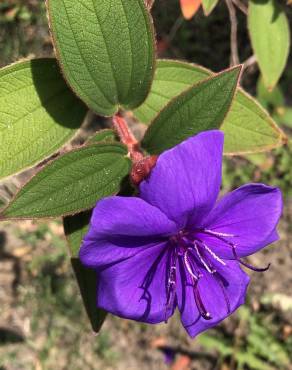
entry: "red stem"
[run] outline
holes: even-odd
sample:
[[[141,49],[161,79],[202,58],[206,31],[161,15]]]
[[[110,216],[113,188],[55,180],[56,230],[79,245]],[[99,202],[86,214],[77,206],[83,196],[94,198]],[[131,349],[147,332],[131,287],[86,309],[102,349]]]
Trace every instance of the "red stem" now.
[[[134,136],[130,130],[127,123],[124,118],[116,114],[113,118],[113,126],[118,135],[121,140],[122,143],[127,146],[130,157],[133,161],[134,163],[139,161],[143,159],[143,155],[140,151],[139,144]]]
[[[138,142],[130,130],[127,123],[125,119],[119,115],[115,115],[113,118],[113,127],[120,139],[123,144],[127,146],[129,155],[133,163],[131,174],[131,179],[133,184],[137,185],[147,177],[156,163],[158,156],[152,156],[144,157],[140,150],[140,147]]]

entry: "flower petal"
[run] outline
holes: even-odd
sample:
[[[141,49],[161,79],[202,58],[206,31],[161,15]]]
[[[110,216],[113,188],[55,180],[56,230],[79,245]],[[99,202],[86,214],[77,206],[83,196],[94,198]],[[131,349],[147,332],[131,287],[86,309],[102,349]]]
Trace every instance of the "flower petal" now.
[[[172,315],[176,306],[174,305],[166,317],[167,288],[169,256],[169,251],[165,243],[143,251],[135,256],[114,265],[105,268],[98,273],[98,281],[97,306],[113,314],[121,317],[149,323],[156,323],[161,322]]]
[[[79,253],[80,260],[86,266],[92,268],[99,268],[105,265],[115,263],[135,255],[143,250],[154,246],[162,242],[167,240],[168,236],[177,233],[177,228],[175,223],[169,220],[159,209],[152,206],[141,199],[133,197],[130,198],[117,196],[104,199],[97,203],[91,219],[89,231],[85,237]]]
[[[241,270],[238,263],[233,261],[226,261],[226,266],[223,266],[218,263],[214,262],[214,267],[221,278],[219,283],[219,278],[203,269],[201,270],[203,277],[199,279],[198,287],[202,302],[211,316],[211,320],[206,320],[200,316],[194,297],[194,286],[189,275],[181,262],[180,269],[180,279],[178,279],[177,294],[178,305],[181,315],[181,320],[186,330],[191,337],[194,337],[200,333],[216,325],[227,317],[241,305],[244,304],[247,287],[249,282],[249,278],[247,274]],[[222,287],[224,281],[224,293]]]
[[[187,222],[196,223],[204,215],[210,211],[214,205],[220,189],[223,142],[223,133],[214,130],[201,133],[189,139],[160,155],[156,165],[152,171],[148,179],[144,180],[140,186],[140,195],[142,199],[157,207],[171,219],[175,221],[180,227],[184,227]]]
[[[258,250],[275,241],[278,237],[276,230],[277,225],[282,212],[282,197],[279,189],[261,184],[248,184],[228,194],[222,198],[211,212],[204,222],[205,227],[216,233],[227,234],[233,235],[233,237],[226,237],[226,239],[235,244],[238,256],[247,256],[254,253]],[[210,248],[221,257],[226,258],[234,258],[231,247],[229,247],[224,243],[217,239],[208,237],[210,238],[203,238]]]

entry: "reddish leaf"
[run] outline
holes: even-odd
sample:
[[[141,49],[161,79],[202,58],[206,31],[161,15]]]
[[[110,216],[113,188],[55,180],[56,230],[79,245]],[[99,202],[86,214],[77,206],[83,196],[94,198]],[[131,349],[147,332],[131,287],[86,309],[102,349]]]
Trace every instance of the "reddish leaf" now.
[[[181,9],[183,14],[184,18],[189,20],[190,19],[195,15],[199,8],[201,4],[202,0],[180,0]]]

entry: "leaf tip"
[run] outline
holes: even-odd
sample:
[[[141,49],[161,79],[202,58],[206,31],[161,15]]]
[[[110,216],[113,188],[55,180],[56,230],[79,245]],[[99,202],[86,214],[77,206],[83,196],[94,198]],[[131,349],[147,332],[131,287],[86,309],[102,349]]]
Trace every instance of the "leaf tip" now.
[[[180,0],[181,9],[183,16],[186,20],[190,20],[197,12],[198,11],[201,4],[201,0]]]

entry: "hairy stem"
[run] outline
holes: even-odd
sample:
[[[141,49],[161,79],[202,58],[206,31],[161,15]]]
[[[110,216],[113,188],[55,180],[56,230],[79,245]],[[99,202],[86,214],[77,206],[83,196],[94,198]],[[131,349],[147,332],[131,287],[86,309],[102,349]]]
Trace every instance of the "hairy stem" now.
[[[124,118],[117,114],[112,118],[113,127],[120,139],[123,144],[128,148],[128,152],[133,164],[130,177],[133,184],[137,185],[147,177],[156,163],[158,156],[150,156],[146,157],[141,153],[140,146],[138,142],[130,130],[126,121]]]
[[[129,128],[127,123],[125,119],[119,115],[115,115],[113,118],[113,127],[120,139],[122,143],[126,146],[127,146],[130,157],[133,161],[134,163],[139,161],[143,159],[143,156],[140,150],[139,144]]]

